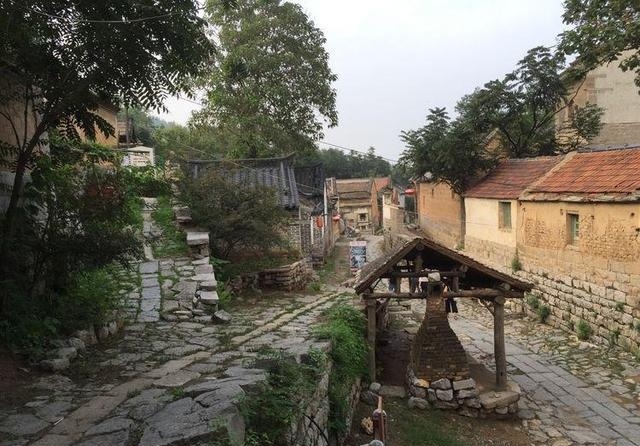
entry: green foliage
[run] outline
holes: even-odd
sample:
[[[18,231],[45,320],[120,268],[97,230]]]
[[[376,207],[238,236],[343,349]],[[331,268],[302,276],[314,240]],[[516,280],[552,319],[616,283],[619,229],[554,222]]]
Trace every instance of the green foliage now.
[[[329,68],[324,35],[306,15],[300,5],[279,0],[249,0],[237,3],[236,7],[228,8],[227,1],[209,0],[205,9],[209,20],[218,27],[219,47],[218,59],[211,67],[211,72],[202,78],[201,85],[207,92],[205,107],[194,115],[193,125],[215,127],[221,137],[220,146],[230,148],[233,157],[256,157],[276,154],[313,152],[315,148],[313,141],[321,139],[324,124],[331,127],[337,125],[336,94],[331,84],[337,79]]]
[[[334,177],[339,179],[381,177],[385,177],[391,175],[391,164],[376,154],[375,148],[370,147],[367,154],[352,151],[347,153],[337,149],[333,149],[319,150],[312,155],[301,161],[301,164],[305,164],[322,163],[324,168],[326,177]]]
[[[618,65],[625,71],[631,70],[636,72],[636,83],[640,88],[640,5],[637,1],[619,0],[564,0],[565,11],[563,17],[564,23],[568,25],[568,30],[561,35],[560,49],[567,55],[577,55],[578,61],[573,68],[575,75],[579,76],[600,65],[620,60],[622,51],[630,50],[629,57],[622,59]]]
[[[545,323],[551,313],[550,307],[546,305],[541,305],[537,307],[536,312],[541,323]]]
[[[169,180],[165,177],[163,168],[152,166],[145,166],[143,167],[129,167],[124,170],[132,187],[132,192],[141,197],[157,197],[163,195],[169,195],[171,192],[171,186]]]
[[[282,236],[288,216],[287,212],[281,207],[272,188],[245,184],[239,185],[227,180],[216,170],[210,169],[196,179],[186,179],[181,184],[181,198],[189,207],[195,224],[208,229],[212,250],[217,256],[227,259],[234,250],[242,248],[264,251],[276,246],[284,247],[286,243]]]
[[[580,319],[576,327],[578,339],[582,340],[586,340],[590,338],[592,334],[592,329],[590,325],[585,321],[581,319]]]
[[[318,377],[316,371],[312,366],[298,363],[291,357],[286,356],[283,352],[274,351],[263,356],[259,361],[267,364],[267,381],[258,384],[256,389],[241,402],[239,407],[246,420],[248,438],[259,440],[258,444],[266,446],[283,446],[287,444],[286,438],[290,431],[292,422],[300,416],[300,403],[312,393]]]
[[[318,281],[314,281],[307,284],[307,289],[312,292],[316,293],[321,291],[322,289],[322,283]]]
[[[227,288],[226,284],[223,282],[218,282],[217,287],[217,292],[219,300],[218,304],[221,309],[228,309],[231,304],[233,297],[231,290]]]
[[[530,296],[527,297],[526,301],[529,306],[534,310],[537,310],[540,306],[540,301],[538,297],[530,295]]]
[[[152,217],[155,222],[162,230],[162,234],[160,238],[152,242],[152,247],[155,257],[160,258],[183,256],[188,253],[188,247],[186,243],[186,234],[176,226],[174,219],[174,214],[170,197],[166,195],[158,196],[157,207],[152,214]]]
[[[617,302],[614,307],[616,311],[621,312],[625,311],[624,310],[624,303],[622,302]]]
[[[344,434],[348,428],[345,422],[349,405],[349,396],[356,379],[365,375],[367,371],[367,356],[368,348],[365,340],[366,320],[360,311],[350,305],[342,303],[333,306],[324,315],[326,320],[316,331],[316,336],[320,339],[325,339],[331,341],[331,350],[330,355],[333,365],[331,372],[329,388],[330,410],[329,426],[332,431],[339,434]]]
[[[516,253],[512,259],[511,264],[511,268],[513,272],[516,272],[522,270],[522,266],[521,262],[517,253]]]
[[[619,328],[617,328],[611,332],[608,339],[609,347],[609,348],[613,348],[614,347],[618,344],[621,332]]]

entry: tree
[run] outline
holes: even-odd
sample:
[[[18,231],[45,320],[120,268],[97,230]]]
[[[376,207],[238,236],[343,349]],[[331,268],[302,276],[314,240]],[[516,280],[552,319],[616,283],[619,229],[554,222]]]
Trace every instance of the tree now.
[[[0,146],[0,158],[16,172],[11,194],[1,230],[0,264],[4,262],[16,225],[16,219],[23,190],[25,172],[45,143],[47,130],[60,127],[67,137],[77,137],[79,129],[91,140],[98,131],[111,135],[114,129],[95,112],[101,102],[156,108],[161,107],[165,97],[188,89],[192,77],[198,74],[209,61],[214,48],[205,33],[205,23],[198,15],[198,4],[193,0],[115,0],[107,2],[94,2],[82,0],[0,0],[0,92],[0,123],[12,129],[13,138]]]
[[[318,151],[302,158],[299,163],[305,165],[316,163],[322,163],[326,177],[334,177],[339,179],[360,178],[365,178],[389,176],[391,173],[391,166],[389,162],[377,155],[374,147],[370,147],[365,155],[364,153],[353,151],[346,153],[341,150],[333,148]]]
[[[561,34],[560,48],[566,55],[578,55],[578,63],[574,65],[575,70],[584,74],[588,71],[600,65],[618,60],[621,56],[623,51],[632,50],[630,56],[621,61],[619,65],[623,71],[634,70],[636,74],[635,84],[640,88],[640,2],[627,0],[565,0],[564,4],[565,10],[563,17],[564,23],[570,26],[570,29]]]
[[[227,259],[233,250],[240,247],[261,250],[265,250],[277,246],[284,246],[285,242],[283,236],[288,214],[280,205],[273,189],[263,186],[239,185],[230,181],[215,169],[211,169],[196,179],[187,179],[181,183],[181,197],[190,208],[194,222],[208,229],[212,246],[217,256]]]
[[[566,126],[575,137],[570,139],[556,139],[555,118],[557,113],[568,105],[570,92],[567,86],[572,79],[563,74],[565,63],[564,55],[551,52],[547,47],[537,47],[528,51],[527,55],[519,62],[515,70],[500,80],[491,81],[473,93],[462,98],[456,106],[460,119],[476,133],[487,136],[496,130],[504,156],[519,158],[528,156],[547,155],[571,150],[599,132],[601,109],[591,104],[576,110],[574,117]]]
[[[246,0],[233,7],[219,0],[209,0],[206,9],[209,20],[219,28],[219,57],[201,84],[207,92],[205,107],[194,115],[193,123],[197,125],[217,127],[232,156],[241,157],[271,156],[276,154],[313,152],[315,148],[313,141],[322,137],[323,125],[337,126],[337,113],[335,107],[336,94],[331,84],[337,79],[329,68],[324,35],[305,14],[299,5],[279,0]]]

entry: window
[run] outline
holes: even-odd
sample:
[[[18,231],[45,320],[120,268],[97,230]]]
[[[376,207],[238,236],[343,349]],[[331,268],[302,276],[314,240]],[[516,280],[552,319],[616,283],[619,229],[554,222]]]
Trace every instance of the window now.
[[[361,222],[366,222],[367,220],[367,214],[365,213],[359,213],[358,215],[360,223]]]
[[[511,208],[511,202],[499,202],[499,229],[512,229]]]
[[[567,213],[567,226],[568,244],[574,245],[578,243],[579,237],[579,214],[575,213]]]

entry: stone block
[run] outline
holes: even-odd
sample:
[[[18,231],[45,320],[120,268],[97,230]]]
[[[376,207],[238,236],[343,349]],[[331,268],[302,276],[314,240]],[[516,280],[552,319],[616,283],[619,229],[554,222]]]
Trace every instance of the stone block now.
[[[427,398],[429,402],[433,403],[438,400],[437,399],[436,393],[434,389],[429,388],[428,390],[427,388]]]
[[[199,265],[195,266],[195,273],[198,274],[207,274],[214,273],[213,266],[209,264],[201,264],[203,265]]]
[[[442,378],[431,383],[431,388],[436,389],[445,390],[450,389],[452,388],[450,380],[446,378]]]
[[[205,305],[217,305],[219,301],[219,299],[218,295],[216,291],[203,291],[201,292],[200,293],[199,302]]]
[[[190,277],[189,280],[197,282],[215,282],[216,280],[214,273],[207,273],[205,274],[197,274],[193,276]]]
[[[208,232],[187,232],[187,245],[191,246],[208,245],[209,243],[209,236]]]
[[[375,393],[378,393],[380,390],[382,386],[380,383],[374,382],[370,384],[369,389],[371,391]]]
[[[190,263],[195,266],[200,265],[204,265],[209,264],[210,258],[208,257],[203,257],[203,258],[195,260],[194,260]]]
[[[211,319],[214,323],[223,324],[227,324],[231,322],[232,318],[231,314],[223,310],[217,310],[213,315]]]
[[[98,342],[95,331],[93,329],[89,330],[79,330],[73,333],[73,336],[83,341],[85,346],[89,346],[94,345]]]
[[[55,351],[55,356],[59,358],[65,358],[69,360],[74,360],[77,356],[77,349],[73,347],[66,347],[64,348],[60,348]]]
[[[441,409],[449,410],[456,409],[459,407],[458,403],[455,401],[445,401],[439,400],[434,403],[434,407]]]
[[[480,395],[479,398],[483,409],[490,410],[494,409],[498,407],[508,407],[508,405],[517,402],[520,396],[520,393],[515,392],[507,390],[505,391],[495,392],[493,391],[487,392]]]
[[[446,390],[437,389],[436,392],[436,396],[438,400],[445,401],[452,401],[453,399],[453,390],[450,389]]]
[[[462,399],[473,398],[478,396],[478,392],[475,388],[473,389],[467,389],[461,390],[457,392],[456,396],[458,399]]]
[[[414,397],[410,397],[408,401],[408,407],[411,408],[417,408],[423,410],[427,409],[429,408],[429,404],[427,400],[420,398]]]
[[[456,390],[471,389],[476,387],[475,382],[472,378],[456,381],[453,382],[453,389]]]
[[[64,370],[70,366],[70,362],[68,358],[64,357],[59,357],[61,358],[56,358],[52,359],[42,360],[39,364],[41,368],[47,371],[56,372]]]

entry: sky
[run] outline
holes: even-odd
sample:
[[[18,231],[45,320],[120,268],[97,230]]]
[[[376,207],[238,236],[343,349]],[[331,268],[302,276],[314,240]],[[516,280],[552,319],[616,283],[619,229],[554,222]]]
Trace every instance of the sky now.
[[[325,130],[325,142],[359,150],[374,146],[378,154],[390,160],[397,160],[405,146],[399,136],[402,130],[414,129],[423,126],[429,108],[445,107],[452,112],[456,102],[464,95],[487,82],[510,72],[529,49],[539,45],[554,45],[562,29],[562,0],[297,0],[310,18],[325,34],[330,66],[339,79],[334,86],[337,92],[338,127]],[[184,100],[172,99],[166,105],[170,113],[160,116],[165,120],[185,123],[197,105]]]

